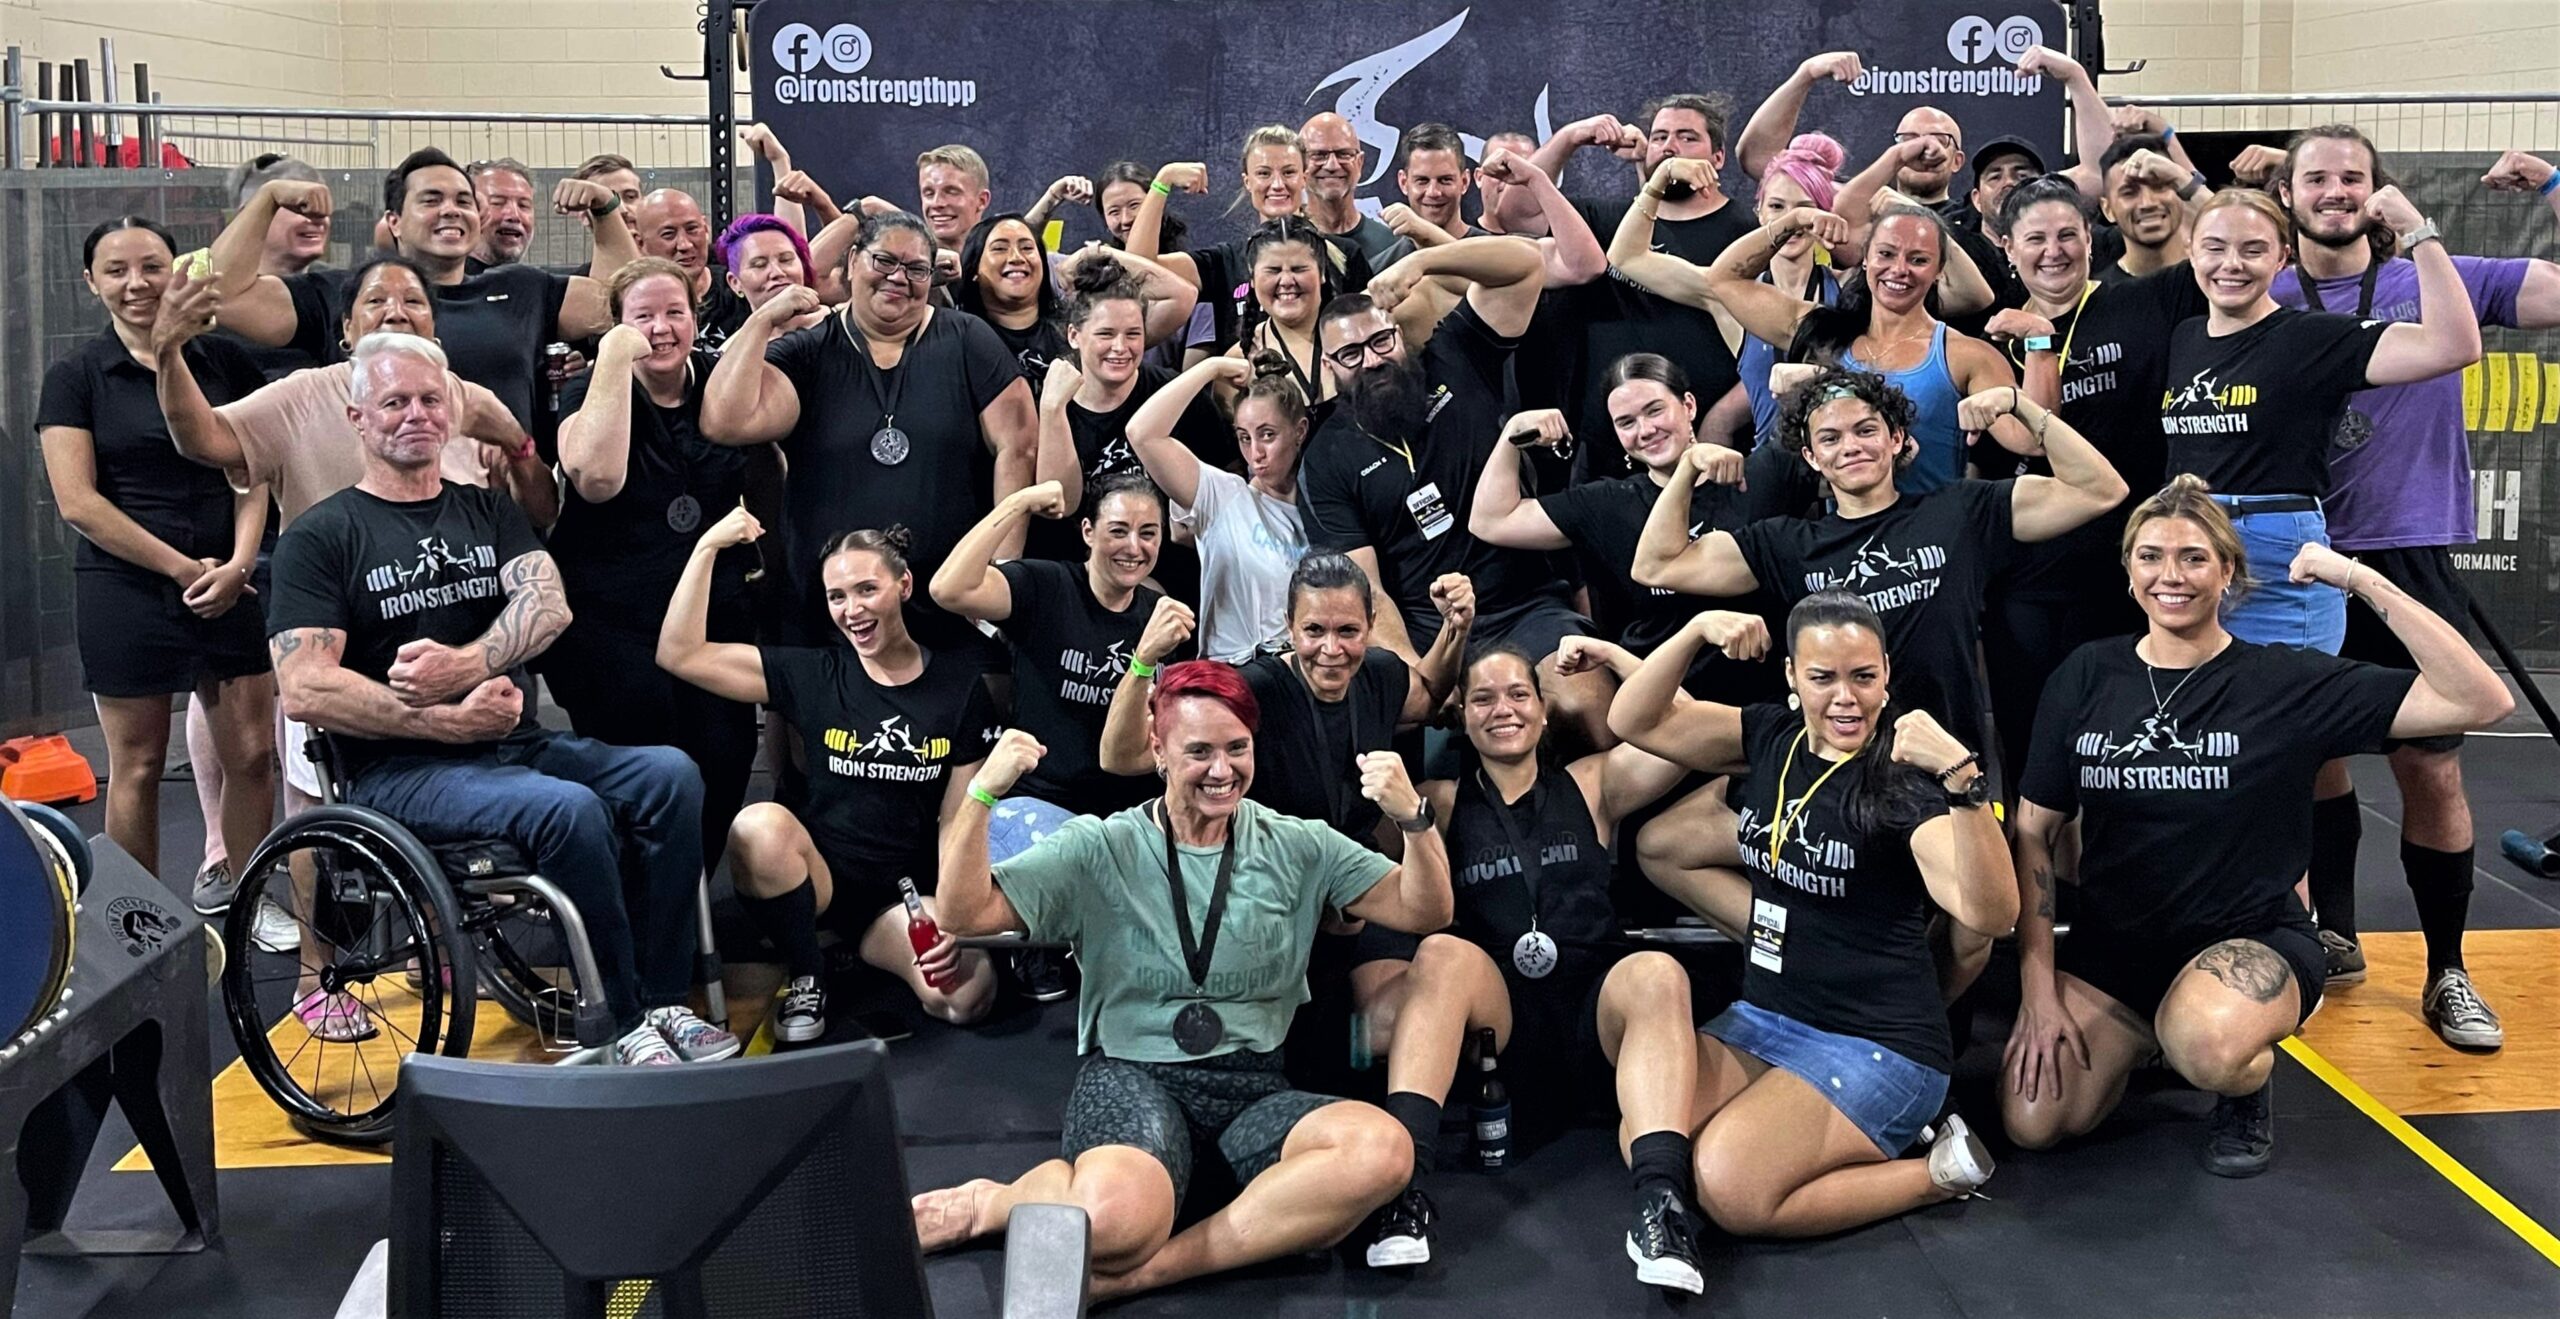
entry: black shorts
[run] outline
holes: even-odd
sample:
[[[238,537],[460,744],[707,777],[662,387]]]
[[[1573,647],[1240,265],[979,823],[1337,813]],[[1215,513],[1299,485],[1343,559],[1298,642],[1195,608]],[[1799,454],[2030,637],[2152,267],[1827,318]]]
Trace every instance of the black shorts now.
[[[2307,1019],[2320,1002],[2328,967],[2311,918],[2296,907],[2276,924],[2209,937],[2166,941],[2104,928],[2086,920],[2076,921],[2057,949],[2057,970],[2071,975],[2124,1006],[2148,1026],[2170,986],[2191,959],[2211,945],[2237,938],[2266,945],[2289,965],[2299,996],[2297,1023]]]
[[[1593,623],[1570,607],[1561,597],[1542,593],[1500,610],[1481,614],[1474,620],[1468,638],[1470,647],[1507,643],[1524,651],[1536,663],[1554,654],[1563,638],[1576,635],[1595,635]],[[1440,619],[1435,612],[1419,618],[1408,612],[1405,618],[1410,640],[1418,653],[1428,648],[1439,633]]]
[[[1537,981],[1504,970],[1513,1019],[1512,1030],[1500,1055],[1500,1072],[1512,1097],[1515,1146],[1533,1148],[1546,1142],[1588,1113],[1615,1111],[1615,1075],[1599,1036],[1597,1007],[1606,969],[1575,975],[1562,972]],[[1453,1105],[1470,1101],[1475,1078],[1462,1072],[1450,1098]]]
[[[1095,1052],[1084,1056],[1067,1101],[1062,1132],[1062,1154],[1070,1163],[1089,1150],[1110,1144],[1137,1148],[1158,1159],[1172,1179],[1178,1216],[1191,1182],[1196,1148],[1214,1146],[1241,1188],[1278,1161],[1288,1134],[1306,1115],[1341,1100],[1289,1089],[1280,1054],[1239,1051],[1190,1062],[1162,1063],[1119,1060]]]
[[[142,698],[194,691],[199,686],[267,672],[271,668],[260,601],[268,584],[263,560],[252,582],[262,595],[244,596],[219,619],[202,620],[185,607],[181,590],[170,579],[131,564],[83,565],[75,573],[75,630],[87,691],[107,698]]]
[[[830,872],[831,890],[829,903],[819,915],[820,927],[833,929],[857,941],[883,912],[903,905],[903,897],[896,883],[901,876],[912,879],[921,893],[929,895],[937,891],[938,861],[930,855],[914,858],[905,867],[876,860],[857,860],[813,834],[812,839]]]
[[[2385,577],[2464,635],[2470,633],[2469,595],[2457,577],[2445,547],[2404,547],[2350,552],[2352,559]],[[2374,610],[2351,603],[2340,657],[2402,670],[2417,670],[2415,660]],[[2413,739],[2386,739],[2385,750],[2406,746],[2425,751],[2444,752],[2460,748],[2464,735],[2458,732]]]

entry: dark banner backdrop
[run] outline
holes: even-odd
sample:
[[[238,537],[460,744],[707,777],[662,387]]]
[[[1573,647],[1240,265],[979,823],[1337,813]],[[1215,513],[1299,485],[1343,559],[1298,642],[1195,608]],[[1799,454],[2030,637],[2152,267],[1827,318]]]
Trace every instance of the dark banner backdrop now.
[[[1681,0],[1511,0],[1470,5],[1455,0],[764,0],[753,12],[751,84],[758,117],[774,127],[802,167],[843,203],[868,192],[912,205],[915,155],[935,145],[964,141],[988,157],[997,209],[1023,209],[1056,176],[1093,173],[1112,160],[1202,160],[1210,166],[1211,196],[1183,200],[1195,233],[1219,240],[1243,221],[1221,217],[1235,191],[1239,142],[1252,127],[1336,110],[1350,120],[1369,151],[1361,198],[1374,204],[1397,200],[1391,156],[1404,126],[1439,120],[1475,140],[1509,130],[1545,138],[1554,128],[1603,111],[1631,118],[1646,98],[1672,91],[1722,91],[1735,101],[1733,128],[1807,56],[1834,48],[1860,51],[1870,76],[1855,90],[1828,83],[1814,93],[1803,122],[1846,143],[1854,168],[1886,147],[1896,119],[1914,104],[1936,104],[1957,116],[1970,143],[2012,133],[2056,156],[2062,137],[2063,90],[2048,79],[2018,79],[2010,65],[2026,46],[2066,44],[2061,7],[2038,0]],[[1565,184],[1573,195],[1629,194],[1634,172],[1592,152],[1578,159]],[[1088,208],[1066,215],[1070,241],[1099,236],[1099,218]]]
[[[2539,669],[2560,668],[2560,332],[2485,329],[2483,360],[2464,371],[2465,427],[2469,434],[2475,485],[2476,543],[2454,549],[2458,577],[2529,666]],[[2477,182],[2496,154],[2492,152],[2395,154],[2387,163],[2420,208],[2440,220],[2451,251],[2488,256],[2544,255],[2560,249],[2552,211],[2536,198],[2489,192]]]

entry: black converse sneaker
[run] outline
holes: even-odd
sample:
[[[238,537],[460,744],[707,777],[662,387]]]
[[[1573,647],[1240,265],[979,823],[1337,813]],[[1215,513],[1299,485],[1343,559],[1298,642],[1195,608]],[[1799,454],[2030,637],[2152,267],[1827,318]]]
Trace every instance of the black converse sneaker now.
[[[826,1030],[826,996],[820,977],[800,976],[791,980],[782,990],[773,1024],[774,1035],[777,1041],[785,1043],[804,1043],[819,1039]]]
[[[2206,1171],[2227,1178],[2245,1178],[2265,1173],[2271,1162],[2274,1137],[2272,1122],[2272,1076],[2256,1091],[2244,1096],[2218,1098],[2209,1121],[2209,1135],[2202,1157]]]
[[[1365,1260],[1373,1268],[1409,1267],[1429,1262],[1437,1214],[1435,1204],[1419,1186],[1409,1186],[1404,1192],[1373,1213],[1369,1221]]]
[[[1625,1241],[1626,1254],[1635,1264],[1639,1282],[1703,1295],[1705,1281],[1699,1268],[1693,1229],[1688,1209],[1675,1192],[1657,1189],[1646,1196]]]
[[[2422,998],[2424,1018],[2429,1026],[2451,1047],[2471,1052],[2490,1052],[2503,1048],[2503,1027],[2498,1017],[2479,996],[2465,969],[2451,968],[2432,976]]]

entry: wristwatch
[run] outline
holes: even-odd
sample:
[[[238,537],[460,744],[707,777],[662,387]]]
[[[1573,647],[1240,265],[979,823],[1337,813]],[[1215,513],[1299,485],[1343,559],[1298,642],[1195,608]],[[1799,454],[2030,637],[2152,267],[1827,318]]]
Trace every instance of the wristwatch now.
[[[2438,225],[2431,220],[2423,220],[2420,225],[2404,234],[2398,236],[2400,252],[2406,253],[2414,250],[2418,245],[2431,240],[2441,241],[2441,231]]]
[[[1942,777],[1941,782],[1946,804],[1950,810],[1982,807],[1989,803],[1990,793],[1988,775],[1977,770],[1968,784],[1962,789],[1947,787]]]
[[[2055,338],[2049,334],[2025,336],[2021,341],[2025,350],[2032,352],[2049,352],[2055,349]]]
[[[1422,798],[1417,813],[1411,820],[1395,820],[1398,829],[1407,834],[1421,834],[1433,828],[1436,822],[1432,806],[1429,798]]]

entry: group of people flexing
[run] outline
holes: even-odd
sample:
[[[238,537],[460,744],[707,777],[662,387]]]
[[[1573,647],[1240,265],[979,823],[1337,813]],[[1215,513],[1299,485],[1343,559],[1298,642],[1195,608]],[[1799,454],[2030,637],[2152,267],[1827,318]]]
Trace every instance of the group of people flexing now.
[[[2406,805],[2401,851],[2427,942],[2426,1021],[2455,1048],[2496,1049],[2503,1037],[2461,961],[2472,844],[2457,747],[2512,702],[2466,641],[2447,549],[2473,537],[2459,370],[2481,355],[2480,325],[2560,325],[2560,270],[2544,260],[2454,256],[2360,131],[2332,124],[2240,157],[2241,184],[2212,192],[2158,116],[2106,106],[2080,65],[2038,48],[2019,67],[2070,88],[2077,164],[1916,107],[1868,163],[1795,123],[1822,84],[1857,80],[1855,53],[1811,58],[1732,136],[1721,98],[1686,93],[1532,138],[1408,129],[1393,160],[1404,201],[1365,213],[1366,148],[1338,115],[1254,130],[1233,164],[1116,162],[999,212],[983,158],[956,144],[919,157],[916,204],[832,196],[757,128],[779,202],[713,235],[695,201],[603,156],[556,185],[551,209],[587,225],[592,264],[560,273],[521,262],[537,213],[530,169],[418,151],[387,176],[378,250],[345,271],[315,267],[338,197],[289,158],[243,170],[235,218],[200,254],[139,216],[100,223],[82,255],[109,326],[47,373],[38,425],[57,507],[79,533],[79,646],[110,742],[110,834],[153,866],[170,694],[195,694],[209,834],[238,858],[267,830],[280,757],[290,812],[309,799],[304,728],[333,738],[343,792],[434,840],[510,838],[579,906],[629,1065],[715,1061],[741,1046],[686,1007],[698,878],[721,867],[786,974],[771,1025],[786,1045],[826,1034],[830,933],[955,1025],[984,1019],[1009,982],[1050,998],[1077,976],[1077,1070],[1058,1159],[914,1199],[928,1251],[1001,1232],[1014,1205],[1066,1201],[1090,1212],[1096,1289],[1117,1295],[1353,1239],[1377,1268],[1429,1260],[1444,1106],[1491,1039],[1527,1150],[1588,1113],[1613,1111],[1633,1194],[1622,1244],[1642,1283],[1699,1292],[1698,1215],[1734,1235],[1823,1235],[1976,1192],[1994,1172],[1990,1147],[1947,1097],[1969,1017],[1950,1011],[2013,932],[2022,988],[1997,1093],[2007,1144],[2034,1151],[2091,1131],[2151,1063],[2217,1096],[2204,1162],[2229,1177],[2268,1166],[2273,1053],[2336,984],[2359,979],[2351,756],[2386,752]],[[1676,904],[1739,946],[1740,998],[1700,1021],[1687,960],[1631,938],[1630,892]],[[365,1005],[311,978],[294,1011],[322,1039],[374,1033]],[[1169,203],[1233,179],[1237,233],[1196,237]],[[2560,203],[2551,164],[2510,151],[2482,182]],[[1109,240],[1052,252],[1048,219],[1093,207]],[[272,946],[317,938],[305,913],[274,911]],[[903,882],[943,933],[917,954]],[[536,721],[538,673],[574,732]],[[219,861],[196,884],[199,907],[228,902]],[[1231,1199],[1189,1202],[1204,1168]],[[760,754],[777,789],[747,801]]]

